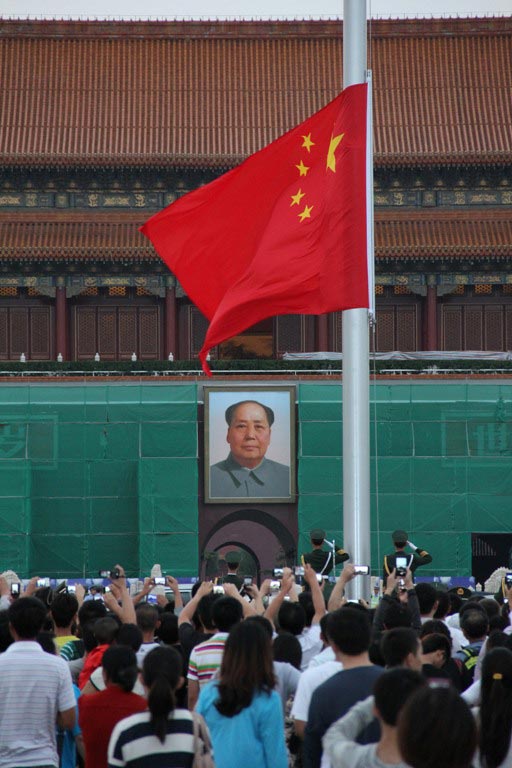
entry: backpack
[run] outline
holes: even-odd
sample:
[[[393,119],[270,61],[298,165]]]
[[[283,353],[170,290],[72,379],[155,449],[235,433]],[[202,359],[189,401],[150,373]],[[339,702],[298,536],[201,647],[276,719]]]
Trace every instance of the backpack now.
[[[192,712],[193,724],[194,748],[194,753],[193,768],[215,768],[215,764],[213,758],[212,746],[208,730],[205,722],[202,716],[195,712]]]

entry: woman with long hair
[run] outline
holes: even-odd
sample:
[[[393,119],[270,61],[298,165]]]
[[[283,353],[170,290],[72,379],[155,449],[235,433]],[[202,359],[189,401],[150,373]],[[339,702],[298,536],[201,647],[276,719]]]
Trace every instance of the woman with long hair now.
[[[197,705],[197,711],[203,715],[211,734],[217,768],[232,768],[237,765],[246,768],[287,768],[287,761],[282,708],[279,696],[275,690],[271,641],[264,629],[256,621],[242,621],[231,630],[226,643],[218,680],[213,680],[202,689]]]
[[[496,648],[485,654],[482,665],[481,688],[481,700],[480,707],[477,717],[479,724],[479,754],[475,765],[484,768],[512,768],[512,652],[506,648]]]
[[[108,762],[109,768],[125,767],[130,768],[141,768],[150,764],[154,768],[169,768],[174,765],[183,768],[191,768],[194,757],[194,730],[192,714],[188,710],[176,708],[175,691],[182,683],[182,658],[176,650],[170,647],[162,646],[151,651],[144,657],[142,674],[144,686],[147,692],[148,711],[125,718],[115,727],[110,740],[108,752]]]

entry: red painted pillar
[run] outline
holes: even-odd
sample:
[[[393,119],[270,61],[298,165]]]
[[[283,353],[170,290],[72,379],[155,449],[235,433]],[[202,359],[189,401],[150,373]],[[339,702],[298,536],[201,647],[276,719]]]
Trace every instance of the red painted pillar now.
[[[65,278],[59,277],[57,279],[55,305],[55,348],[54,352],[56,360],[59,353],[62,354],[63,361],[68,359],[68,317]]]
[[[427,285],[427,316],[426,351],[434,351],[438,349],[437,334],[437,289],[435,280],[435,276],[429,275]]]
[[[324,314],[316,316],[315,337],[315,343],[316,351],[323,352],[329,351],[328,315],[329,314]]]
[[[164,350],[166,360],[171,352],[177,360],[177,322],[176,311],[177,313],[175,279],[172,277],[168,277],[165,292],[165,307],[164,330]]]

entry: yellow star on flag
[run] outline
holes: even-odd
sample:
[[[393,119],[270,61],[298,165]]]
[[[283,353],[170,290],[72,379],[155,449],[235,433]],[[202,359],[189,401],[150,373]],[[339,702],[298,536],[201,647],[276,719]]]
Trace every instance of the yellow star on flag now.
[[[304,135],[302,136],[303,140],[302,147],[307,149],[308,153],[310,152],[311,147],[315,145],[315,144],[311,139],[311,133],[307,134],[309,135]]]
[[[299,205],[301,200],[305,195],[299,187],[298,191],[295,195],[291,196],[292,201],[291,206],[295,205]]]
[[[302,160],[301,159],[300,164],[299,164],[295,166],[299,171],[300,176],[306,176],[310,168],[305,166]]]
[[[329,169],[335,173],[336,171],[336,164],[335,151],[343,138],[345,134],[341,134],[336,136],[332,136],[330,142],[327,155],[326,169]]]
[[[303,211],[298,215],[301,222],[302,222],[307,218],[311,218],[311,212],[314,206],[308,206],[306,205]]]

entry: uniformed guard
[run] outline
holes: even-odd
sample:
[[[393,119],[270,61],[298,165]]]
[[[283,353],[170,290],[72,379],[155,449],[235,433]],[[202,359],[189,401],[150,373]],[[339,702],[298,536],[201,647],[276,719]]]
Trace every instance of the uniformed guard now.
[[[420,566],[426,565],[432,562],[432,557],[427,551],[415,546],[413,543],[408,540],[408,533],[400,528],[392,533],[392,539],[394,547],[394,552],[385,556],[383,566],[383,575],[384,585],[386,584],[387,576],[396,568],[396,557],[402,556],[407,558],[407,567],[413,572]],[[407,546],[414,551],[412,553],[404,551]]]
[[[309,563],[316,572],[323,575],[327,575],[332,571],[333,567],[349,559],[349,554],[341,548],[334,547],[334,554],[332,549],[326,550],[322,549],[325,540],[326,534],[324,530],[319,528],[311,530],[310,535],[312,547],[312,551],[301,555],[301,561],[302,565]]]
[[[239,591],[244,583],[242,577],[238,575],[238,570],[241,560],[241,552],[238,550],[231,550],[226,553],[224,560],[226,560],[228,571],[227,575],[222,578],[222,583],[234,583]]]

